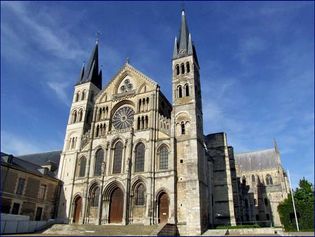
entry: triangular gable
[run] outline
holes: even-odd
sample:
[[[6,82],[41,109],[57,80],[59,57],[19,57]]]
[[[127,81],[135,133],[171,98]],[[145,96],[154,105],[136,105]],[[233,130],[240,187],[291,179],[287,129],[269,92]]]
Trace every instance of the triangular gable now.
[[[138,70],[136,69],[128,63],[125,63],[121,69],[118,72],[106,85],[98,94],[96,97],[96,102],[100,102],[105,95],[108,99],[113,95],[118,94],[120,93],[119,88],[121,84],[124,79],[129,77],[132,81],[133,85],[133,90],[136,90],[136,93],[143,92],[143,88],[145,87],[147,91],[155,90],[155,89],[158,85],[156,82]]]

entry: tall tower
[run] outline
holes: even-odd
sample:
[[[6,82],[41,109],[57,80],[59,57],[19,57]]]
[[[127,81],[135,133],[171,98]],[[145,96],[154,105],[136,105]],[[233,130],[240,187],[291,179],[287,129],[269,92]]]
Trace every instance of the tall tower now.
[[[186,235],[199,235],[207,228],[208,220],[208,193],[207,174],[206,170],[207,164],[205,156],[203,128],[202,108],[199,69],[199,65],[196,52],[191,35],[189,32],[184,11],[182,10],[179,37],[175,39],[174,49],[172,62],[173,76],[172,80],[173,96],[173,133],[175,145],[175,152],[177,171],[177,222],[180,233]]]
[[[58,173],[58,178],[64,181],[63,191],[61,197],[60,204],[61,202],[59,213],[60,218],[69,218],[72,197],[73,193],[73,183],[76,172],[88,172],[88,170],[83,171],[79,170],[75,170],[77,166],[78,158],[78,154],[87,142],[91,135],[90,131],[93,114],[94,102],[94,98],[101,89],[102,85],[102,73],[99,69],[98,64],[98,40],[87,63],[87,64],[81,68],[79,79],[74,88],[74,94],[69,116],[65,137],[63,150],[61,155],[60,166]]]

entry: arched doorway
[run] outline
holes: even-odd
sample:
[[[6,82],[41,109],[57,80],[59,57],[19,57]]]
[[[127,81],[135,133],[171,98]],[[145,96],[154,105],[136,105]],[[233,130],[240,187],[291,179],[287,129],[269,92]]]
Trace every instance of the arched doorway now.
[[[76,198],[74,202],[74,210],[73,219],[73,223],[78,223],[80,219],[80,217],[82,206],[82,199],[80,196]]]
[[[164,223],[168,221],[169,213],[169,199],[168,195],[164,192],[160,194],[158,200],[158,219],[159,223]]]
[[[123,193],[121,189],[117,187],[113,191],[110,198],[110,202],[109,219],[109,223],[120,223],[122,222],[123,214],[123,206],[124,202],[123,197]]]

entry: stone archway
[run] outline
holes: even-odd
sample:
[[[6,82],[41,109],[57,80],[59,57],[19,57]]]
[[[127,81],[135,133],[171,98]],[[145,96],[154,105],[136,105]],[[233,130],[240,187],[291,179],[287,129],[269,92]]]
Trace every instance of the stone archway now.
[[[73,223],[79,223],[81,213],[82,209],[82,199],[79,195],[74,201],[74,206],[73,219]]]
[[[158,200],[158,222],[161,223],[166,223],[168,221],[169,215],[169,198],[167,194],[168,193],[163,192],[159,195]]]
[[[118,187],[116,187],[112,192],[110,197],[109,210],[109,217],[108,222],[111,223],[121,223],[123,219],[123,208],[124,204],[123,191]]]

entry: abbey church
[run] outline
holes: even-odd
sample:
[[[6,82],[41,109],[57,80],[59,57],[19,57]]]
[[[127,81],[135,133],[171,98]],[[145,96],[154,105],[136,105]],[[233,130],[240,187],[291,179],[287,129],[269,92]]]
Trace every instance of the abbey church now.
[[[271,149],[256,152],[234,155],[233,147],[229,146],[226,133],[204,134],[203,125],[202,94],[197,53],[186,20],[185,12],[182,10],[179,36],[175,40],[172,61],[172,101],[168,101],[156,82],[126,62],[113,78],[102,86],[102,73],[99,69],[98,53],[99,47],[97,42],[87,63],[81,70],[78,80],[74,88],[74,93],[65,135],[64,145],[59,163],[58,178],[63,181],[59,204],[58,216],[67,223],[106,225],[113,223],[124,225],[139,223],[147,225],[162,223],[176,224],[180,235],[199,235],[208,229],[221,225],[251,224],[256,223],[266,226],[277,226],[281,225],[277,209],[279,202],[287,197],[289,190],[286,174],[281,165],[280,154],[276,145]]]

